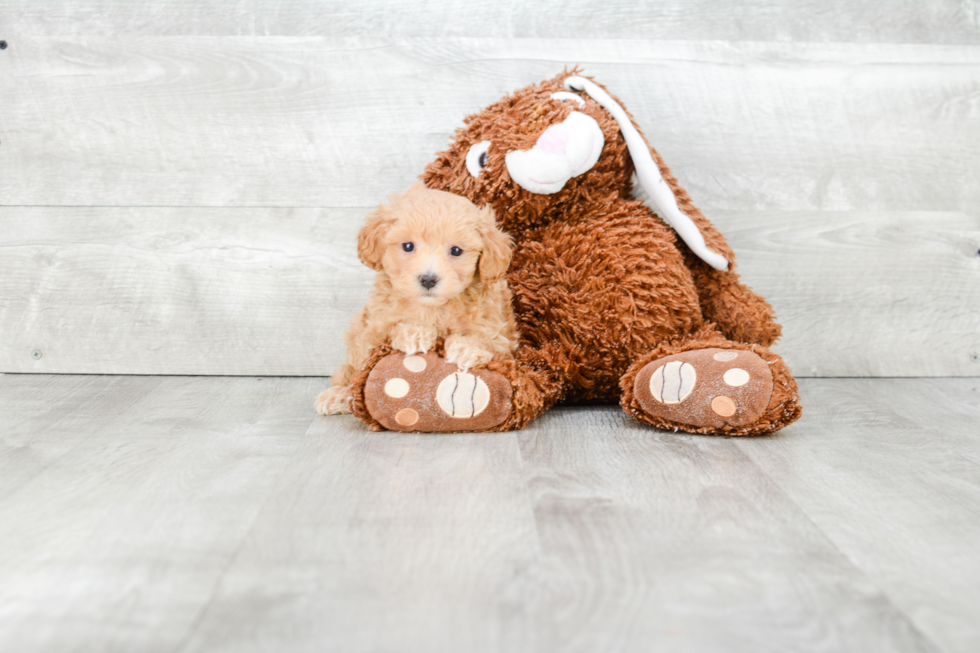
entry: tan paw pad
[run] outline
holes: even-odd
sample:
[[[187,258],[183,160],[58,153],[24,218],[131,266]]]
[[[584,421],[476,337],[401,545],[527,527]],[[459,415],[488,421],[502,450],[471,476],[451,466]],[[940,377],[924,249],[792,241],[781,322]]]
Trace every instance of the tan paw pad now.
[[[404,379],[396,377],[387,381],[384,388],[385,394],[393,398],[400,398],[406,396],[410,390],[410,384]]]
[[[417,411],[409,408],[405,408],[398,411],[395,415],[395,419],[398,424],[406,427],[410,427],[416,424],[419,419],[419,415]]]
[[[683,402],[693,391],[697,378],[696,369],[689,364],[679,361],[672,361],[657,368],[650,379],[650,389],[652,397],[660,403],[669,404],[675,404]]]
[[[727,385],[735,387],[742,386],[749,382],[750,376],[748,372],[740,368],[733,368],[726,371],[723,376],[723,380]]]
[[[471,418],[483,413],[490,401],[490,392],[485,382],[472,374],[462,372],[458,372],[444,378],[436,390],[436,399],[441,409],[449,416],[455,418]]]
[[[410,371],[414,373],[419,373],[425,370],[427,365],[425,358],[419,355],[412,355],[410,356],[406,356],[403,362],[403,366]]]
[[[723,417],[729,417],[735,414],[737,408],[735,402],[730,398],[726,396],[716,396],[711,402],[711,409],[717,414]]]

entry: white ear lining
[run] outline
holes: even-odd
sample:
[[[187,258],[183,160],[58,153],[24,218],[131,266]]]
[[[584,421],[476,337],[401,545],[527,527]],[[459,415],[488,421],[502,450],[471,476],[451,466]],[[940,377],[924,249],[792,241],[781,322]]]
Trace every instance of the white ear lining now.
[[[697,225],[685,214],[679,208],[676,197],[662,176],[647,147],[646,143],[634,126],[623,108],[596,84],[587,79],[577,76],[571,76],[565,79],[565,86],[571,90],[584,91],[610,113],[619,125],[634,164],[637,176],[642,186],[656,206],[661,216],[678,234],[696,255],[714,268],[720,270],[728,270],[729,263],[725,257],[709,249]]]
[[[555,92],[550,95],[551,98],[564,102],[567,100],[575,101],[580,107],[585,107],[585,100],[578,95],[568,92]]]

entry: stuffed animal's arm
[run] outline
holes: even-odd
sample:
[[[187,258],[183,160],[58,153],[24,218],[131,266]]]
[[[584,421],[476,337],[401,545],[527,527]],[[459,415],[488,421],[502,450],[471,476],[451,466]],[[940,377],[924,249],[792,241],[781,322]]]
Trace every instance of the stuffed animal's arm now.
[[[781,333],[781,326],[776,322],[773,308],[764,298],[742,283],[735,272],[719,271],[711,268],[688,252],[686,256],[687,267],[691,270],[703,315],[706,320],[713,322],[728,339],[737,342],[751,343],[769,347],[778,339]]]

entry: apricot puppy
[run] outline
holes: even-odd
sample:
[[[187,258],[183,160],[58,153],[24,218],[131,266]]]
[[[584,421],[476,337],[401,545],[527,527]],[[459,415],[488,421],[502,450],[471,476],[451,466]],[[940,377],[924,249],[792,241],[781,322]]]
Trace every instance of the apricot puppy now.
[[[319,414],[351,413],[350,381],[373,349],[389,341],[393,348],[409,354],[424,353],[433,348],[439,338],[444,338],[446,360],[463,371],[488,362],[495,357],[511,358],[518,339],[509,289],[503,277],[511,261],[511,239],[497,227],[492,208],[479,208],[465,198],[443,191],[431,190],[417,182],[401,197],[396,196],[370,214],[358,235],[358,257],[377,273],[374,286],[365,307],[354,316],[345,338],[347,348],[346,363],[332,376],[332,387],[320,394],[315,403]]]

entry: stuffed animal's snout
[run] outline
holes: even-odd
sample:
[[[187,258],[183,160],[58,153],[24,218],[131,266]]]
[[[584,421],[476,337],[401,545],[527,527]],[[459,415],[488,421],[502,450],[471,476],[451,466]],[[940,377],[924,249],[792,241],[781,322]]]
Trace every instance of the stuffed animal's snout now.
[[[553,194],[559,192],[570,179],[588,171],[596,164],[605,143],[603,132],[595,119],[575,110],[563,122],[549,127],[539,136],[535,144],[530,150],[514,151],[508,153],[505,158],[507,169],[512,179],[524,189],[536,194]]]

